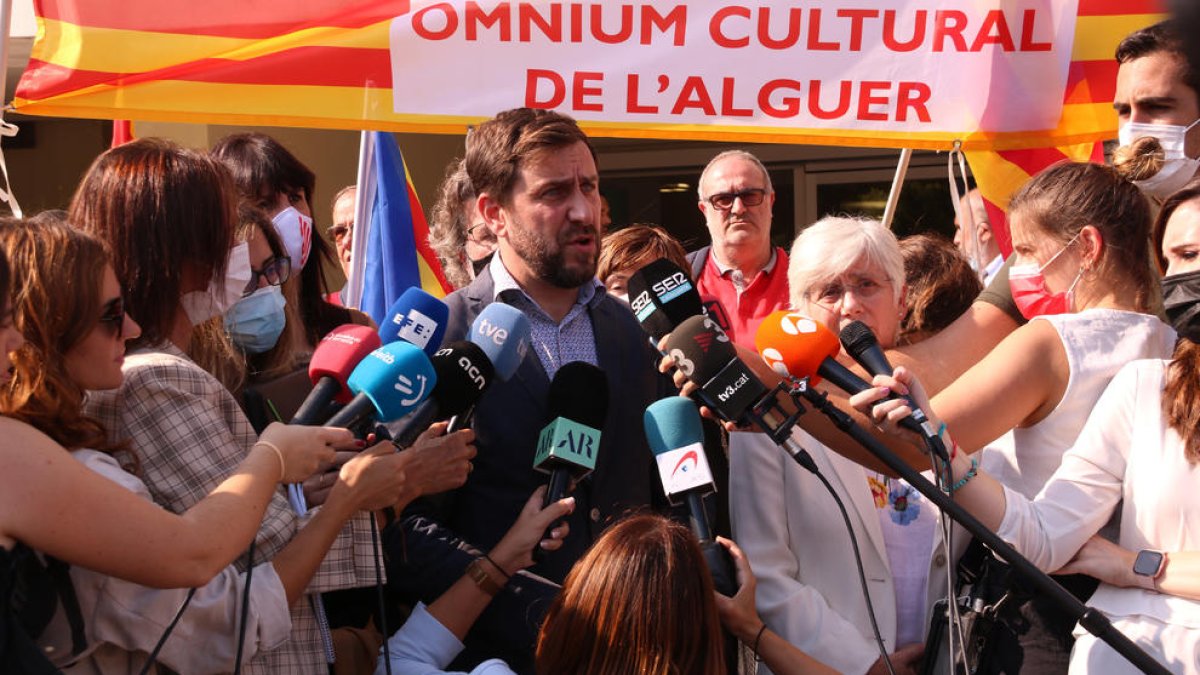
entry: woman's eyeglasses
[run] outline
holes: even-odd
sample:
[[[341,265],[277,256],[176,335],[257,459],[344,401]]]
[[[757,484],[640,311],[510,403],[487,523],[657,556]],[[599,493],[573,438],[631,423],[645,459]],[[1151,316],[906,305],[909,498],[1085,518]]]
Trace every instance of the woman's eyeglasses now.
[[[891,279],[885,278],[883,283],[865,277],[860,279],[855,283],[836,281],[820,288],[816,289],[813,295],[817,303],[830,309],[842,301],[847,292],[853,292],[859,299],[870,299],[879,293]]]
[[[114,335],[116,339],[122,338],[126,313],[124,301],[121,296],[110,301],[104,305],[104,310],[98,321],[102,325],[106,326]]]
[[[259,289],[260,279],[265,279],[268,285],[278,286],[287,281],[290,276],[290,257],[286,256],[270,257],[260,269],[252,269],[251,277],[243,293],[244,298]]]

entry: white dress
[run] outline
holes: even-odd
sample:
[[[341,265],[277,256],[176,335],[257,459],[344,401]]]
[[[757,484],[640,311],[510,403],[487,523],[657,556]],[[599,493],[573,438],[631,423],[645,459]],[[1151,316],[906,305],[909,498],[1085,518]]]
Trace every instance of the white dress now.
[[[1173,551],[1200,549],[1200,470],[1186,461],[1181,437],[1167,426],[1160,407],[1166,361],[1156,359],[1132,362],[1120,371],[1102,396],[1074,446],[1063,457],[1061,465],[1033,502],[1006,486],[1007,509],[998,534],[1044,571],[1059,569],[1120,508],[1121,522],[1118,544],[1129,550],[1151,549]],[[1175,673],[1200,673],[1200,602],[1135,588],[1120,588],[1102,583],[1089,603],[1109,616],[1118,628]],[[1078,639],[1071,657],[1071,672],[1115,674],[1139,672],[1104,644],[1077,630]]]

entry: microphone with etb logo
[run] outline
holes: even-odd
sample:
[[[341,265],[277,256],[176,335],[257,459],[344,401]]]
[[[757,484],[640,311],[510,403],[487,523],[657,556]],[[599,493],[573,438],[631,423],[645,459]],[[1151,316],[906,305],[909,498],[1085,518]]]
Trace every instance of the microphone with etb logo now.
[[[715,541],[703,499],[707,495],[717,492],[702,443],[703,435],[699,414],[694,403],[685,397],[674,396],[659,400],[649,406],[644,414],[644,428],[650,448],[654,454],[665,495],[674,506],[685,501],[689,511],[690,525],[699,542],[717,591],[727,596],[735,595],[737,588],[732,563],[726,549]]]
[[[607,413],[609,392],[607,376],[599,368],[584,362],[575,361],[565,364],[557,371],[549,386],[548,405],[551,420],[540,433],[533,465],[538,471],[550,474],[549,484],[542,507],[567,497],[571,480],[581,480],[595,468],[601,433]]]
[[[460,414],[476,402],[491,383],[494,376],[494,370],[490,361],[480,347],[469,341],[457,341],[448,344],[433,355],[431,361],[436,377],[436,383],[429,397],[418,405],[406,419],[402,420],[403,426],[393,434],[393,443],[399,448],[409,447],[432,422]]]
[[[393,303],[379,329],[379,336],[384,344],[399,340],[404,340],[424,350],[427,355],[431,355],[439,349],[445,332],[448,319],[449,309],[445,303],[419,288],[414,286],[409,288]]]
[[[436,384],[436,375],[429,359],[422,350],[405,341],[396,341],[374,350],[353,370],[348,381],[348,387],[356,395],[346,406],[327,421],[325,425],[352,428],[370,419],[380,422],[393,421],[409,413],[428,396]]]
[[[467,338],[481,348],[494,368],[494,377],[500,381],[506,381],[513,376],[526,355],[530,341],[530,325],[527,317],[514,307],[498,302],[493,302],[484,308],[472,324]],[[449,433],[469,427],[475,409],[473,404],[451,419],[448,429]]]

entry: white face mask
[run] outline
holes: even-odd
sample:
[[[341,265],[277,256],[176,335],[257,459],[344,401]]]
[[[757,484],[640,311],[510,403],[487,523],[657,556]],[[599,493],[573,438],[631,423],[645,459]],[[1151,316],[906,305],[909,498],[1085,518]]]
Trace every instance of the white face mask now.
[[[1158,140],[1164,151],[1164,165],[1160,171],[1148,179],[1134,182],[1140,189],[1152,196],[1163,199],[1184,186],[1200,169],[1200,158],[1188,158],[1184,151],[1187,132],[1200,123],[1199,119],[1187,126],[1161,124],[1127,123],[1119,129],[1119,143],[1123,146],[1128,146],[1141,137],[1153,137]]]
[[[306,263],[311,250],[311,245],[314,222],[312,218],[301,213],[294,207],[289,206],[275,215],[272,219],[274,225],[292,262],[292,270],[302,269]]]
[[[213,317],[222,315],[237,303],[242,297],[252,275],[249,254],[248,243],[243,242],[231,248],[226,268],[226,276],[222,279],[213,278],[207,289],[184,294],[180,302],[192,325],[197,325]]]

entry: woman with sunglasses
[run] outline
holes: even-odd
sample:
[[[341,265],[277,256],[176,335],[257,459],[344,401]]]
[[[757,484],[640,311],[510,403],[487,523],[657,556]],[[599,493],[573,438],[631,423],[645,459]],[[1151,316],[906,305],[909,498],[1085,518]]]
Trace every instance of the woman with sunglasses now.
[[[1180,337],[1172,357],[1135,360],[1122,367],[1096,403],[1072,447],[1063,454],[1061,464],[1035,497],[1013,489],[959,451],[952,461],[953,498],[1043,570],[1087,574],[1103,582],[1088,603],[1108,616],[1116,628],[1174,673],[1200,673],[1200,493],[1196,492],[1200,471],[1200,343],[1200,182],[1195,181],[1165,200],[1155,225],[1158,259],[1166,275],[1162,280],[1165,310]],[[937,424],[936,403],[931,406],[916,376],[899,367],[894,377],[878,376],[874,387],[851,398],[858,409],[873,416],[889,433],[898,433],[892,421],[911,411],[893,402],[876,403],[886,391],[909,392]],[[1091,634],[1078,629],[1069,671],[1119,674],[1139,672],[1129,662]],[[1096,534],[1118,513],[1121,519],[1115,542]],[[949,424],[955,440],[964,432]]]
[[[174,512],[188,508],[231,470],[255,441],[254,432],[235,398],[221,383],[186,356],[195,326],[227,311],[243,295],[251,276],[246,244],[235,238],[236,194],[226,168],[211,156],[159,139],[140,139],[105,152],[93,163],[72,200],[70,222],[105,241],[113,253],[113,266],[125,292],[129,310],[143,328],[123,366],[124,381],[119,389],[90,394],[85,409],[103,423],[114,439],[127,439],[141,461],[142,477],[155,501]],[[376,579],[369,515],[363,512],[353,519],[309,561],[315,565],[324,557],[328,561],[315,574],[310,592],[375,585]],[[322,672],[326,667],[325,650],[313,600],[292,603],[289,641],[247,663],[246,672]],[[290,508],[282,493],[276,493],[257,537],[254,554],[257,560],[273,560],[300,531],[301,518]],[[402,455],[394,453],[372,464],[391,479],[394,490],[392,504],[401,501],[405,478]]]
[[[37,608],[53,612],[55,597],[37,595],[42,568],[29,549],[91,571],[161,588],[203,586],[222,573],[251,540],[278,482],[299,480],[333,457],[331,444],[349,439],[345,430],[319,429],[306,432],[276,424],[263,435],[231,476],[180,516],[151,504],[125,487],[136,478],[116,465],[119,457],[136,469],[136,459],[123,444],[109,442],[101,425],[80,411],[86,388],[119,385],[125,338],[137,337],[140,328],[125,313],[119,289],[102,244],[90,237],[49,220],[0,220],[0,297],[5,305],[0,329],[0,429],[5,440],[0,447],[0,593],[0,673],[52,672],[46,658],[68,657],[70,650],[51,652],[33,645],[51,614],[35,617]],[[26,634],[9,610],[15,581],[22,594]],[[10,300],[10,278],[16,279],[15,300]]]

